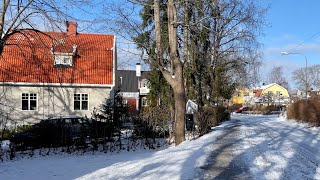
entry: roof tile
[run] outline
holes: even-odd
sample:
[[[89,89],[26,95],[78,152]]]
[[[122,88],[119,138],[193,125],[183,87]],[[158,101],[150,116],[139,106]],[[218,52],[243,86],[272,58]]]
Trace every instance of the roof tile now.
[[[6,45],[0,61],[0,82],[18,82],[41,83],[64,83],[87,84],[113,84],[113,57],[114,35],[90,34],[80,34],[69,36],[65,33],[51,32],[41,33],[33,31],[23,31],[22,33],[18,33],[11,36]],[[54,67],[54,57],[51,50],[55,52],[72,53],[74,44],[77,44],[77,53],[74,58],[72,67]]]

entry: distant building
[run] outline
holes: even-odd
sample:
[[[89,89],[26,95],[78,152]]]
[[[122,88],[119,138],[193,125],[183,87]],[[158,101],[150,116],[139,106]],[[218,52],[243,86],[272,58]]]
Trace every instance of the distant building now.
[[[140,77],[136,76],[136,71],[134,70],[118,70],[118,83],[119,83],[118,87],[125,102],[129,105],[129,109],[132,110],[140,110],[145,107],[149,106],[149,101],[147,97],[150,91],[148,84],[147,76],[149,72],[147,71],[141,71]]]
[[[245,103],[245,96],[246,98],[249,94],[249,93],[248,89],[244,88],[238,88],[240,89],[236,89],[232,96],[230,101],[230,105],[235,105],[233,104],[240,105],[244,105]]]
[[[258,106],[256,105],[262,106],[275,105],[279,106],[283,106],[287,105],[290,99],[288,91],[283,87],[275,83],[271,83],[273,84],[264,85],[260,87],[252,88],[249,94],[250,95],[246,97],[246,105],[249,106]]]
[[[290,99],[288,91],[283,87],[275,83],[271,83],[273,84],[264,85],[259,87],[252,87],[251,89],[241,88],[236,90],[231,99],[229,105],[236,105],[253,107],[258,106],[265,106],[272,105],[283,106],[287,105]]]

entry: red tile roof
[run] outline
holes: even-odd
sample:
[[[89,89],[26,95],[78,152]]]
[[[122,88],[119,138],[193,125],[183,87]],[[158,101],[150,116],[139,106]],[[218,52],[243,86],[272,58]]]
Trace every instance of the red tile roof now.
[[[259,89],[254,92],[254,97],[260,97],[262,94],[262,89]]]
[[[94,34],[84,34],[78,33],[75,35],[67,35],[67,33],[47,32],[45,34],[33,31],[24,31],[21,33],[16,33],[8,40],[3,53],[1,58],[0,56],[0,82],[14,82],[37,83],[56,83],[89,84],[98,84],[109,85],[113,83],[113,63],[114,35]],[[58,52],[72,52],[74,43],[77,45],[77,52],[73,62],[73,66],[68,68],[66,67],[54,67],[54,57],[51,51]]]

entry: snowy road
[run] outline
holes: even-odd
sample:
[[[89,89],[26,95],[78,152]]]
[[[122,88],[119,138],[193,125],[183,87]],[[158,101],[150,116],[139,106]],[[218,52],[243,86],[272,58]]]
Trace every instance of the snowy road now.
[[[159,151],[142,150],[134,152],[125,152],[109,154],[100,153],[93,155],[90,153],[78,155],[72,154],[61,154],[46,156],[38,156],[30,158],[19,158],[12,161],[8,161],[0,162],[0,179],[10,180],[13,179],[60,179],[58,180],[69,179],[260,179],[320,179],[320,132],[319,128],[311,128],[306,125],[285,120],[276,116],[251,116],[237,115],[232,117],[232,121],[228,121],[217,127],[213,128],[212,132],[204,136],[192,141],[187,141],[176,147],[169,147],[163,150]]]
[[[200,179],[320,179],[319,165],[320,161],[319,155],[320,149],[319,128],[309,128],[308,126],[282,120],[274,116],[239,116],[234,118],[234,121],[227,126],[224,126],[224,132],[216,140],[213,145],[213,151],[208,160],[208,164],[202,167],[203,171]]]

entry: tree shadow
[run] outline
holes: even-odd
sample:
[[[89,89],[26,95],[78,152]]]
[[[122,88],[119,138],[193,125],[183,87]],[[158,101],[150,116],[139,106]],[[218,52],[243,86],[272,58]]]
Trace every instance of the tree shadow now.
[[[241,126],[230,126],[225,128],[225,133],[218,142],[222,145],[213,144],[212,147],[216,147],[207,159],[208,164],[202,167],[201,174],[197,179],[313,179],[318,174],[317,169],[320,159],[317,154],[318,154],[320,142],[319,143],[318,132],[313,133],[304,129],[297,125],[290,128],[284,122],[273,120],[274,116],[257,116],[252,120],[239,120]],[[244,133],[237,136],[237,131]],[[240,130],[242,125],[246,131]],[[239,151],[239,147],[244,149]]]

